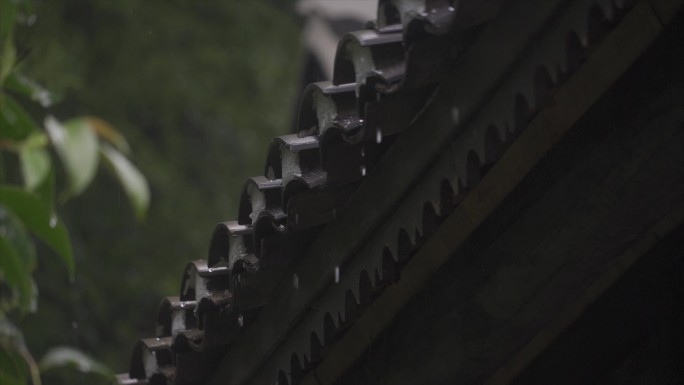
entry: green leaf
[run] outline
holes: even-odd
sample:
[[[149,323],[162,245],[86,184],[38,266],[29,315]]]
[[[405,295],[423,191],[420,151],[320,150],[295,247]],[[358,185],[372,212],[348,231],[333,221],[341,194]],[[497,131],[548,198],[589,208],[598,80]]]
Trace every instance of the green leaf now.
[[[0,316],[0,384],[13,384],[17,382],[23,385],[28,383],[26,374],[29,373],[32,385],[40,385],[41,383],[37,366],[26,346],[21,331],[6,317]]]
[[[66,171],[68,182],[68,189],[65,193],[65,197],[78,195],[90,184],[95,175],[98,164],[98,142],[95,134],[85,119],[81,118],[73,119],[62,124],[52,116],[48,116],[45,121],[45,127],[49,137]]]
[[[2,308],[12,308],[18,305],[21,310],[33,313],[37,310],[38,293],[38,289],[31,275],[37,265],[36,254],[34,244],[21,220],[15,215],[0,204],[0,235],[9,246],[14,249],[15,254],[19,261],[23,274],[28,280],[27,286],[24,281],[19,282],[13,281],[7,282],[12,289],[12,296],[14,297],[10,303],[3,304]],[[0,259],[8,258],[0,262],[0,270],[5,270],[4,265],[11,269],[13,265],[9,259],[12,254],[8,251],[6,252],[0,252]],[[2,248],[7,250],[7,245]],[[19,271],[14,268],[13,271]]]
[[[28,190],[33,191],[37,189],[45,180],[49,176],[51,167],[50,157],[45,147],[47,140],[46,136],[42,133],[34,133],[21,144],[19,152],[19,156],[21,163],[21,170],[25,186]]]
[[[0,103],[0,137],[9,138],[15,140],[22,140],[29,136],[32,133],[38,131],[37,126],[22,107],[8,95],[4,94],[2,103]]]
[[[120,151],[126,154],[130,153],[130,147],[124,136],[115,129],[112,125],[100,118],[92,116],[82,117],[87,122],[92,130],[99,136],[115,146]]]
[[[11,0],[7,1],[3,0],[4,1],[0,1],[0,41],[3,41],[9,37],[14,28],[15,18],[17,10],[15,2]]]
[[[0,384],[13,385],[26,385],[27,381],[27,369],[20,354],[15,351],[8,349],[6,349],[0,344]]]
[[[23,149],[20,151],[21,169],[25,185],[28,190],[33,191],[42,184],[42,183],[49,174],[51,165],[49,156],[46,150],[41,148],[35,148],[31,149]]]
[[[84,373],[89,373],[98,374],[108,378],[113,377],[113,373],[107,366],[87,355],[81,351],[70,347],[58,347],[50,349],[40,361],[39,368],[43,372],[53,369],[65,367],[72,367]]]
[[[19,218],[11,212],[5,209],[4,205],[0,205],[0,234],[12,245],[19,256],[23,267],[30,275],[37,266],[36,255],[34,244],[25,227]]]
[[[17,217],[0,205],[0,235],[14,248],[22,268],[29,281],[29,292],[20,292],[21,287],[15,286],[12,294],[14,298],[9,307],[14,307],[18,304],[21,310],[33,313],[37,310],[38,290],[31,276],[37,265],[36,253],[34,243],[23,224]]]
[[[24,269],[20,256],[9,241],[0,235],[0,279],[6,282],[9,287],[16,291],[20,309],[28,311],[31,304],[32,285],[31,287],[30,273]]]
[[[122,154],[107,144],[103,144],[100,150],[103,157],[111,168],[123,187],[131,204],[137,219],[144,220],[149,204],[150,195],[148,183],[140,171]]]
[[[53,215],[55,210],[54,205],[55,178],[55,173],[53,167],[50,167],[48,171],[48,175],[44,178],[42,183],[35,188],[33,192],[50,210]]]
[[[43,107],[48,107],[55,102],[55,96],[43,87],[31,79],[15,72],[9,75],[6,80],[5,87],[9,90],[13,91],[39,103]]]
[[[70,278],[73,279],[74,269],[74,263],[71,246],[66,228],[60,219],[53,213],[51,208],[37,196],[19,188],[5,185],[0,187],[0,203],[8,210],[17,215],[17,216],[31,232],[53,249],[62,259],[68,271]]]
[[[4,84],[5,80],[11,73],[14,67],[16,59],[16,52],[12,38],[12,33],[8,33],[1,42],[2,42],[2,49],[0,52],[0,85]]]

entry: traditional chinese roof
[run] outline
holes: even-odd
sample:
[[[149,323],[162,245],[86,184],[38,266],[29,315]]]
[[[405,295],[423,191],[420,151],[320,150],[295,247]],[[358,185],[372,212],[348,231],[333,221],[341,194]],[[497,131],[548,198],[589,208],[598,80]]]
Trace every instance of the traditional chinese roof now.
[[[660,1],[560,0],[518,1],[379,0],[377,19],[340,39],[335,59],[332,81],[310,84],[302,94],[296,133],[272,139],[263,174],[247,179],[242,190],[237,218],[216,225],[206,259],[189,262],[182,277],[180,294],[163,300],[158,310],[156,336],[139,341],[134,350],[129,372],[117,377],[121,384],[194,384],[199,383],[264,384],[332,383],[350,367],[359,354],[472,233],[591,106],[658,36],[678,8],[662,6]]]

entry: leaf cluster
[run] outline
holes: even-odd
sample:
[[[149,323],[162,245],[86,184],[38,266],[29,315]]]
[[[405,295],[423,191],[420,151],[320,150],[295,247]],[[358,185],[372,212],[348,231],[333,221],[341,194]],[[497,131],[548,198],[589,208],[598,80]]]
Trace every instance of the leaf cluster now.
[[[302,55],[297,22],[285,2],[269,0],[206,2],[191,2],[180,0],[54,0],[37,2],[37,21],[33,27],[17,27],[17,45],[23,72],[50,90],[51,97],[60,101],[48,108],[53,117],[67,117],[95,113],[123,133],[135,153],[135,162],[149,181],[152,202],[144,223],[138,225],[126,206],[126,191],[107,173],[99,173],[85,192],[60,207],[60,217],[68,228],[78,271],[73,283],[54,277],[63,267],[58,258],[42,258],[34,277],[41,291],[39,311],[26,317],[22,324],[27,344],[34,354],[41,355],[55,345],[74,345],[92,353],[118,371],[126,371],[131,348],[139,338],[154,334],[154,311],[161,298],[178,292],[179,275],[190,259],[204,258],[214,224],[234,217],[242,184],[247,177],[261,173],[268,144],[272,137],[287,133],[293,117]],[[57,167],[58,192],[67,189],[67,175]],[[35,118],[39,103],[22,104]],[[20,166],[5,168],[17,173],[15,180],[21,181]],[[39,255],[44,255],[42,243],[36,244]],[[60,160],[51,148],[53,159]]]
[[[26,345],[20,328],[13,321],[37,310],[38,290],[32,277],[37,265],[35,238],[48,246],[66,268],[69,278],[74,279],[75,265],[71,241],[66,226],[58,214],[56,202],[62,203],[82,193],[92,182],[101,160],[120,182],[138,219],[144,219],[149,204],[150,194],[146,179],[128,158],[130,147],[123,136],[106,121],[92,116],[84,116],[61,121],[42,109],[42,124],[37,124],[34,117],[25,106],[34,103],[44,109],[49,107],[56,101],[51,93],[21,73],[19,57],[14,42],[14,31],[17,24],[29,25],[35,21],[33,3],[25,0],[0,0],[0,247],[0,384],[40,383],[39,371],[48,371],[58,367],[70,366],[81,372],[96,373],[109,377],[112,375],[106,367],[79,351],[68,347],[55,348],[45,355],[39,365],[35,362]],[[21,180],[13,180],[9,171],[18,166]],[[56,194],[60,174],[65,178],[58,200]]]

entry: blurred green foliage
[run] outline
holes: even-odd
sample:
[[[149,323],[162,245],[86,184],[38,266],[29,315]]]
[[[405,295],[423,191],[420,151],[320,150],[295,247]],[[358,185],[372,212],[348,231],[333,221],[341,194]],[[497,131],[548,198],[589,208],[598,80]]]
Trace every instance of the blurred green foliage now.
[[[67,228],[58,215],[55,197],[58,188],[62,190],[61,202],[80,194],[91,184],[97,172],[100,157],[120,183],[130,202],[136,219],[143,219],[149,206],[149,189],[146,179],[128,159],[130,148],[124,136],[102,119],[89,116],[80,117],[61,122],[44,109],[52,105],[54,98],[49,91],[21,72],[21,60],[15,34],[18,27],[33,27],[36,18],[34,2],[30,0],[0,0],[0,384],[41,384],[41,377],[52,377],[52,383],[71,383],[90,377],[89,381],[108,382],[112,379],[112,373],[108,367],[78,349],[65,346],[53,348],[43,354],[40,363],[36,363],[24,337],[24,332],[32,336],[31,330],[24,325],[27,315],[36,312],[39,298],[34,272],[39,265],[34,240],[38,239],[53,252],[40,252],[41,261],[50,261],[52,257],[58,257],[67,269],[69,279],[73,282],[75,269],[74,256]],[[44,277],[55,282],[60,275],[54,269]],[[29,113],[26,107],[39,106],[39,110]],[[60,330],[45,328],[57,334]],[[60,171],[63,177],[55,178]]]
[[[266,150],[271,137],[288,132],[296,96],[301,56],[298,22],[287,3],[263,1],[127,1],[45,0],[36,3],[36,24],[15,31],[21,69],[63,100],[48,111],[57,116],[96,115],[113,124],[129,140],[135,162],[151,183],[151,204],[145,224],[137,224],[131,211],[126,208],[126,193],[109,174],[96,175],[94,184],[77,199],[67,203],[63,213],[72,241],[77,266],[73,284],[62,276],[55,278],[54,271],[64,270],[57,259],[40,262],[35,278],[41,294],[38,312],[25,318],[21,326],[30,350],[40,357],[50,347],[67,344],[91,353],[116,371],[126,371],[136,339],[153,335],[157,304],[163,296],[178,294],[183,267],[190,259],[205,258],[213,225],[236,215],[239,190],[246,177],[262,173]]]

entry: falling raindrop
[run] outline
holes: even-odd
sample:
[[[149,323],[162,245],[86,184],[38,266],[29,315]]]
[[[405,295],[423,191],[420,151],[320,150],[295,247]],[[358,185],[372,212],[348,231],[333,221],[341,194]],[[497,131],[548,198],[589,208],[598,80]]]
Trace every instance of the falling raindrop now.
[[[182,301],[180,304],[180,308],[184,308],[185,306],[185,305]]]
[[[365,157],[365,148],[362,147],[361,150],[361,157]]]
[[[208,272],[211,273],[213,272],[213,268],[208,268]]]
[[[334,270],[334,273],[335,283],[339,283],[340,277],[340,271],[339,266],[336,266]]]
[[[361,170],[361,175],[364,176],[366,175],[366,170],[365,166],[361,166],[360,172]]]
[[[242,314],[238,315],[238,316],[237,320],[239,327],[243,327],[244,325],[244,318]]]
[[[55,214],[52,214],[49,220],[49,224],[50,228],[54,228],[57,226],[58,220]]]
[[[376,143],[379,144],[382,142],[382,132],[380,127],[378,126],[376,129]]]
[[[299,281],[298,276],[297,274],[293,274],[292,284],[293,284],[294,289],[298,289],[299,285]]]
[[[454,107],[452,110],[452,120],[454,124],[454,125],[458,125],[460,121],[460,111],[458,108]]]

